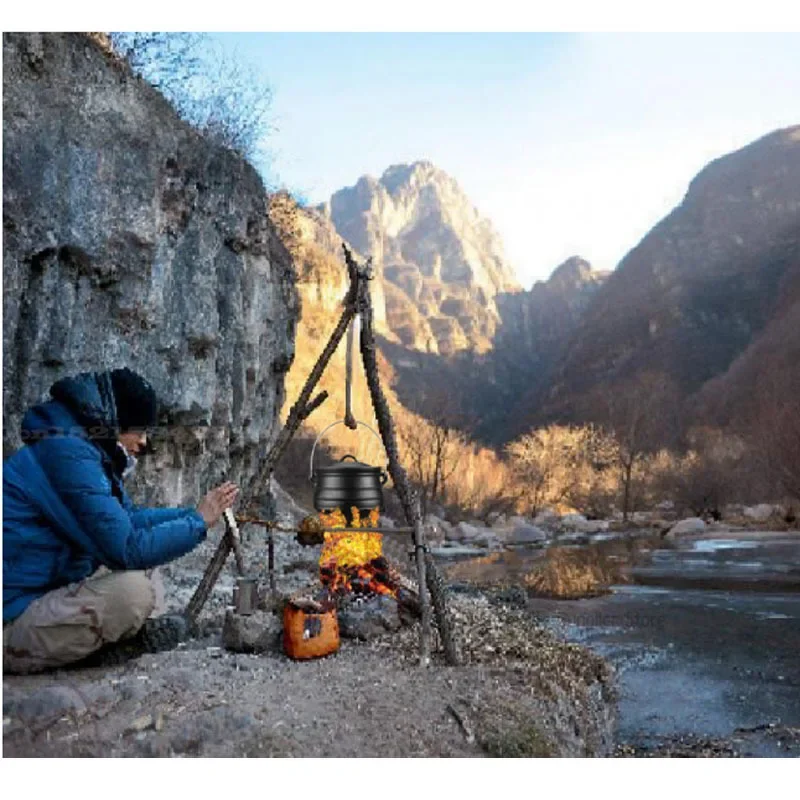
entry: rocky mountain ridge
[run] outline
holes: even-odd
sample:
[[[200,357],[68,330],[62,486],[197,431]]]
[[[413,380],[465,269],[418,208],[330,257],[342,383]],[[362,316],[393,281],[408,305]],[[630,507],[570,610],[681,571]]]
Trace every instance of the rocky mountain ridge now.
[[[420,352],[396,342],[383,341],[383,348],[394,369],[396,391],[402,402],[419,413],[430,418],[441,417],[445,405],[453,412],[449,418],[486,444],[500,444],[518,434],[517,421],[528,415],[527,409],[537,405],[550,386],[550,379],[593,297],[607,278],[609,273],[593,270],[587,260],[574,256],[555,269],[547,281],[537,281],[530,290],[498,294],[495,299],[498,310],[499,322],[489,350],[482,353],[472,349],[445,356]]]
[[[455,180],[428,161],[390,166],[379,179],[363,175],[354,186],[337,191],[319,210],[332,221],[338,233],[364,255],[372,255],[385,287],[387,325],[405,346],[418,351],[447,355],[470,348],[483,352],[488,349],[500,319],[495,300],[499,293],[516,291],[520,288],[505,256],[499,235],[471,204]]]

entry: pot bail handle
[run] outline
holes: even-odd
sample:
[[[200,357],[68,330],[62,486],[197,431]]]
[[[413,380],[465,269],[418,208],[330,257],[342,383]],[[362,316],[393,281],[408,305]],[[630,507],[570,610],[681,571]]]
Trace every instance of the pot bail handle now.
[[[310,459],[310,469],[309,478],[312,483],[314,480],[314,456],[317,445],[325,433],[333,427],[340,424],[345,424],[345,420],[337,420],[323,429],[317,437],[312,448]],[[366,423],[356,420],[356,424],[367,428],[383,446],[383,442],[378,434],[371,426]],[[355,456],[351,456],[355,460]]]

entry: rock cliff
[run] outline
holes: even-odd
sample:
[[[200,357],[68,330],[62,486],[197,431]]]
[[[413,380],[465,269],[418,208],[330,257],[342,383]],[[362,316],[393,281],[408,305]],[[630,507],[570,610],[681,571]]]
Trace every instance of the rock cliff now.
[[[297,301],[293,263],[268,219],[266,192],[255,170],[232,152],[213,145],[181,121],[160,94],[136,77],[96,40],[83,34],[4,34],[3,158],[4,178],[4,453],[19,446],[19,422],[26,407],[42,398],[55,380],[67,374],[126,365],[143,373],[155,386],[164,405],[163,421],[172,427],[156,436],[155,454],[143,460],[132,490],[140,502],[189,503],[224,476],[241,482],[252,474],[255,459],[273,434],[284,393],[284,377],[293,360]]]

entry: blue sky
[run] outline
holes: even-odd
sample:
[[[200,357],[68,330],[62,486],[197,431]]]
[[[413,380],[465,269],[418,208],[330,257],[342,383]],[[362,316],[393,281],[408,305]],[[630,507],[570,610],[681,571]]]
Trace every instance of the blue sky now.
[[[379,176],[388,165],[427,158],[452,175],[481,212],[490,218],[505,242],[507,254],[525,288],[545,277],[570,254],[582,255],[599,268],[613,268],[655,223],[679,203],[692,177],[709,161],[780,127],[800,123],[800,36],[791,34],[245,34],[213,34],[222,46],[254,65],[274,89],[274,130],[266,144],[273,156],[271,179],[319,203],[365,174]]]

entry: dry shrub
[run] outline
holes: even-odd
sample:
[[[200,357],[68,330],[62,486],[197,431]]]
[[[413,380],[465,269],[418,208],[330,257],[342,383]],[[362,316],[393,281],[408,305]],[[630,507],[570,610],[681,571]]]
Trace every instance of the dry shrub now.
[[[506,449],[510,461],[511,473],[516,484],[525,510],[534,516],[544,507],[576,508],[594,517],[603,517],[609,514],[619,493],[618,447],[616,441],[601,429],[590,425],[578,427],[552,425],[546,428],[531,431],[510,444]]]
[[[457,506],[474,516],[482,516],[492,510],[516,510],[518,506],[518,497],[515,491],[515,482],[507,463],[491,449],[480,447],[470,442],[464,442],[461,447],[458,468],[450,480],[445,496],[446,503]]]
[[[619,570],[596,549],[586,548],[550,547],[540,565],[523,578],[524,585],[537,596],[559,599],[577,599],[596,596],[607,592],[609,585],[620,579]]]
[[[653,505],[664,499],[673,500],[679,513],[688,511],[697,516],[709,514],[718,517],[723,506],[731,502],[751,498],[750,477],[745,473],[749,460],[746,446],[740,438],[715,428],[699,427],[690,430],[687,436],[689,449],[682,454],[664,450],[648,457],[643,464],[645,487],[644,496],[647,504]]]

